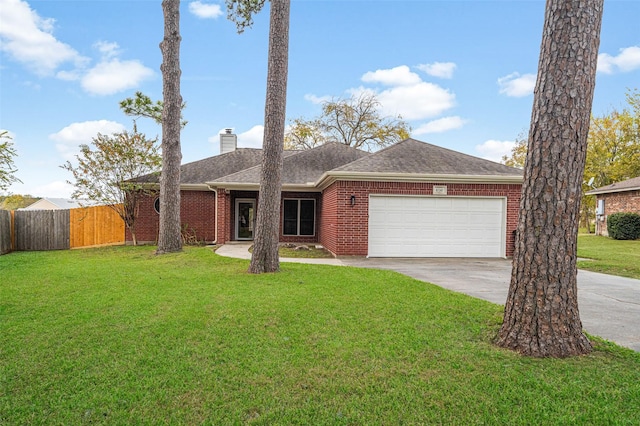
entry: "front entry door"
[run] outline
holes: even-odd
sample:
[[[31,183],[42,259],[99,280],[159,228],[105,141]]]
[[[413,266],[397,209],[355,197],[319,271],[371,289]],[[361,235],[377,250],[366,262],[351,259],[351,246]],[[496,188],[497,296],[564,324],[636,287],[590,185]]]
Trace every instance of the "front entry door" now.
[[[236,230],[235,234],[236,240],[253,240],[254,236],[255,216],[255,199],[236,199],[236,224],[235,228]]]

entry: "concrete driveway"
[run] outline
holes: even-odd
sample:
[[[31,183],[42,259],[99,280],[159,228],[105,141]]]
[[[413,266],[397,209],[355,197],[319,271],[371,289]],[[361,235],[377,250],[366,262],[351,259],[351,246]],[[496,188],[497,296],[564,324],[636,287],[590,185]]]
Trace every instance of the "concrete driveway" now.
[[[584,329],[588,332],[640,352],[640,280],[626,278],[579,270],[578,275],[578,299],[580,314]],[[423,281],[429,282],[451,290],[503,305],[506,300],[510,280],[511,260],[494,259],[391,259],[341,258],[343,265],[393,270]]]

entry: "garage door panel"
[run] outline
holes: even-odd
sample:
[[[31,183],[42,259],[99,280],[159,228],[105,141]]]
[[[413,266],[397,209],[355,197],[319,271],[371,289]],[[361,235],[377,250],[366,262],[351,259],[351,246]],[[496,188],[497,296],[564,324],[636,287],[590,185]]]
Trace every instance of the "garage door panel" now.
[[[378,196],[371,196],[369,202],[369,257],[500,257],[504,255],[504,213],[505,203],[503,198],[460,197]]]

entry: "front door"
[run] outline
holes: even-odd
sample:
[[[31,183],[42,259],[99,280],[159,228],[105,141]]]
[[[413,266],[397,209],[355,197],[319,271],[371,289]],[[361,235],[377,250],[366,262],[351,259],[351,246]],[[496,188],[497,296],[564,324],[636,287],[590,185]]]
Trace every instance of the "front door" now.
[[[254,236],[255,218],[255,199],[236,199],[236,217],[235,236],[236,240],[253,240]]]

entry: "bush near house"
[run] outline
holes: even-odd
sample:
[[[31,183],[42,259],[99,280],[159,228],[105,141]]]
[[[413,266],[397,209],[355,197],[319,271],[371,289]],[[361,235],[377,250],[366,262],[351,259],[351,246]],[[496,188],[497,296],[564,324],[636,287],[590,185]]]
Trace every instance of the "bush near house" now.
[[[619,240],[634,240],[640,238],[640,215],[635,213],[622,212],[612,214],[607,217],[607,228],[610,237]]]

